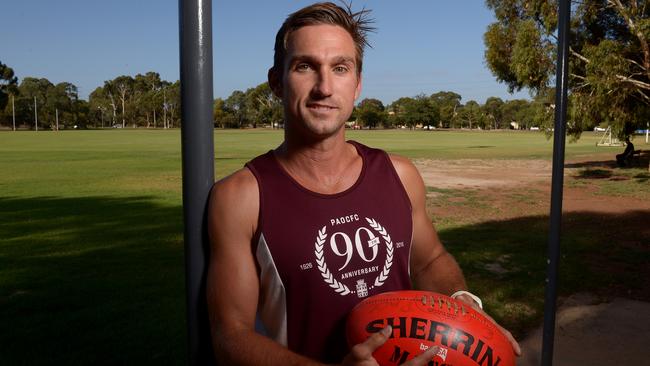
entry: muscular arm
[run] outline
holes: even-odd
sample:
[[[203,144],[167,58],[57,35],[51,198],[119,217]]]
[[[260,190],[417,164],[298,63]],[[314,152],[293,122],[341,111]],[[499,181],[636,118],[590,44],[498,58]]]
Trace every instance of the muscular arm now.
[[[412,205],[413,234],[411,254],[411,277],[416,289],[436,292],[448,295],[460,290],[466,290],[467,286],[461,270],[454,258],[445,249],[440,241],[426,212],[426,193],[424,183],[419,173],[415,167],[408,159],[397,156],[391,156],[391,160],[406,190]],[[472,298],[466,295],[462,295],[456,298],[470,305],[494,322],[510,341],[516,354],[521,356],[521,349],[511,333],[499,325],[488,315],[479,308]]]
[[[207,279],[207,299],[214,353],[220,364],[229,365],[320,365],[315,362],[290,351],[285,347],[270,339],[255,332],[254,328],[259,292],[259,279],[254,259],[251,242],[256,229],[259,209],[259,194],[256,180],[249,170],[243,169],[215,184],[212,190],[209,203],[208,226],[211,247]]]
[[[397,156],[391,156],[392,161],[409,197],[412,208],[413,232],[411,255],[411,277],[416,289],[436,292],[448,295],[459,290],[465,290],[467,286],[461,270],[452,255],[447,252],[438,237],[429,217],[426,212],[425,199],[426,195],[424,183],[419,173],[415,167],[408,159]]]

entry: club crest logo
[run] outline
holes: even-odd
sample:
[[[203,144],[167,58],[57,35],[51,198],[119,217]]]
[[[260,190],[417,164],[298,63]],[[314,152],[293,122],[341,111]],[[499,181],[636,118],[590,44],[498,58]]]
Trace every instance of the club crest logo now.
[[[341,296],[355,295],[361,298],[366,297],[376,287],[382,286],[389,276],[393,262],[393,244],[390,236],[384,227],[375,220],[367,217],[365,219],[371,228],[361,226],[356,231],[353,238],[343,232],[335,232],[329,236],[326,225],[319,230],[315,240],[315,256],[318,269],[325,283]],[[329,249],[336,257],[345,258],[345,263],[338,270],[338,276],[334,275],[326,262],[325,249]],[[346,271],[347,267],[355,256],[359,257],[363,262],[368,263],[369,267]],[[383,247],[385,250],[386,256],[382,267],[370,265],[374,263]],[[365,279],[351,279],[369,273],[372,279],[368,284]],[[351,290],[347,283],[355,289]]]
[[[367,297],[368,295],[367,284],[366,284],[364,279],[359,279],[361,280],[357,280],[356,288],[356,292],[359,298]]]

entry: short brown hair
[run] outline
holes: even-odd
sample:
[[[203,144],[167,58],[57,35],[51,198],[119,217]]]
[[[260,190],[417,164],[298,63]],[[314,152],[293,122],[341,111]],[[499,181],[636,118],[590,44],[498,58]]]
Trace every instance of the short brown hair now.
[[[326,24],[339,26],[345,29],[350,35],[355,43],[356,53],[357,73],[361,73],[363,56],[365,46],[370,46],[366,37],[367,33],[376,30],[370,25],[375,21],[367,16],[371,11],[364,8],[356,13],[351,10],[351,4],[344,3],[345,8],[339,6],[331,2],[316,3],[301,9],[289,15],[280,28],[276,36],[275,43],[274,63],[273,68],[276,72],[283,73],[283,65],[287,50],[287,44],[289,36],[293,31],[305,26]]]

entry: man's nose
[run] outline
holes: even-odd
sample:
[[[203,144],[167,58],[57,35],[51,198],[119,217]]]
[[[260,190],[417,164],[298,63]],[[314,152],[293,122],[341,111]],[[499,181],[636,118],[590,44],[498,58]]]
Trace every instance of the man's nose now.
[[[322,97],[329,97],[332,93],[332,80],[333,82],[332,76],[329,72],[325,70],[321,70],[318,74],[316,82],[313,91],[317,96]]]

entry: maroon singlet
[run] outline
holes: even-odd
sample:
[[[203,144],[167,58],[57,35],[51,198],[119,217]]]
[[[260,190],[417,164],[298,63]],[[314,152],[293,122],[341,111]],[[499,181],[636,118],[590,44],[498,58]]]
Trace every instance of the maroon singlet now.
[[[340,362],[348,351],[344,329],[346,314],[359,302],[369,296],[388,291],[410,289],[409,264],[412,230],[411,207],[407,194],[387,154],[350,140],[363,160],[361,173],[355,184],[344,192],[328,195],[307,190],[291,177],[280,165],[271,150],[246,164],[258,181],[260,193],[260,210],[258,228],[252,243],[260,276],[260,297],[258,313],[267,335],[296,352],[323,362]]]

